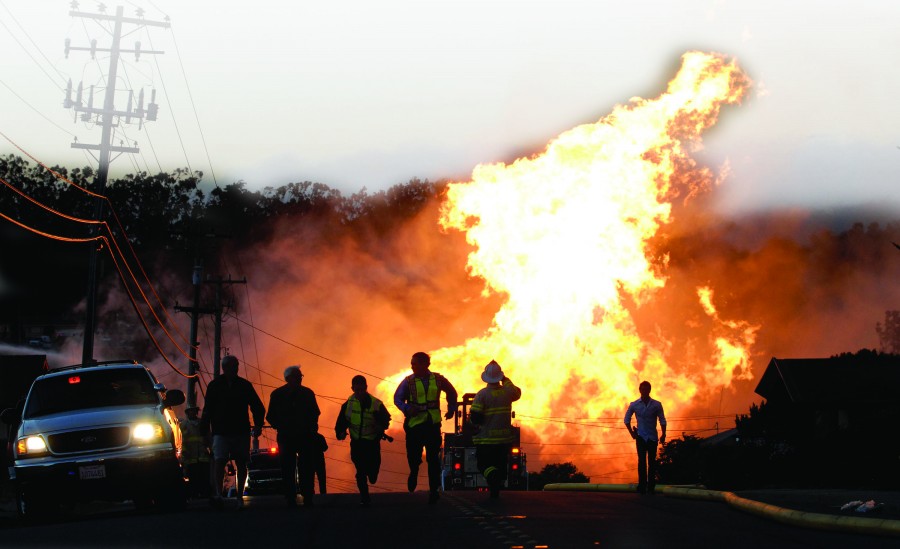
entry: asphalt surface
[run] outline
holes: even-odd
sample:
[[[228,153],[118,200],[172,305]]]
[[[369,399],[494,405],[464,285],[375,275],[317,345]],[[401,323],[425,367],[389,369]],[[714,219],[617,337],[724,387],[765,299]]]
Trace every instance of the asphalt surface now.
[[[700,487],[668,486],[657,486],[657,496],[638,496],[644,498],[676,498],[714,501],[718,505],[733,507],[740,511],[756,515],[765,519],[787,524],[795,527],[881,536],[897,537],[900,547],[900,492],[839,489],[827,489],[807,490],[784,489],[747,490],[734,493],[707,490]],[[612,492],[633,492],[635,485],[567,484],[548,485],[547,491]],[[17,524],[15,506],[7,482],[0,486],[0,523],[10,527]]]
[[[737,509],[779,522],[811,529],[841,531],[900,537],[900,492],[862,489],[763,489],[734,492],[715,491],[695,486],[662,486],[657,486],[657,494],[669,497],[678,497],[721,502]],[[633,484],[612,485],[604,484],[568,483],[547,485],[544,490],[566,491],[634,492],[637,487]]]

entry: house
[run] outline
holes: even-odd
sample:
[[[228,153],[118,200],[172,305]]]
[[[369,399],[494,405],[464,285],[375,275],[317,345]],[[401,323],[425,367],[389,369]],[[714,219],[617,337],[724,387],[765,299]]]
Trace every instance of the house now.
[[[861,351],[856,354],[847,354],[825,359],[790,359],[772,358],[758,384],[755,392],[767,400],[760,406],[754,428],[773,449],[772,459],[778,454],[790,479],[803,479],[807,484],[896,487],[900,486],[900,443],[892,432],[900,420],[900,399],[897,392],[900,387],[900,356]]]
[[[900,402],[897,392],[900,387],[900,355],[860,354],[820,359],[788,359],[772,357],[754,392],[765,398],[770,408],[790,417],[783,417],[784,421],[793,424],[802,422],[795,427],[810,431],[820,439],[838,432],[854,432],[861,434],[875,425],[881,430],[900,419]],[[813,423],[803,422],[804,418],[812,419]]]

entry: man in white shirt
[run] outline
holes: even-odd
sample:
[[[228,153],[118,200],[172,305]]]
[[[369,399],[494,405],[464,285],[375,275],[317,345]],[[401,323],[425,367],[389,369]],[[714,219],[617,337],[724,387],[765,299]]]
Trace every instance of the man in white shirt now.
[[[639,386],[640,398],[630,403],[625,414],[624,422],[631,435],[635,440],[638,457],[638,483],[637,492],[641,494],[654,494],[656,478],[656,456],[658,444],[664,444],[666,435],[666,420],[661,402],[650,398],[651,384],[646,381],[642,381]],[[637,428],[631,425],[632,415],[637,417]],[[657,437],[657,419],[661,429],[661,435]]]

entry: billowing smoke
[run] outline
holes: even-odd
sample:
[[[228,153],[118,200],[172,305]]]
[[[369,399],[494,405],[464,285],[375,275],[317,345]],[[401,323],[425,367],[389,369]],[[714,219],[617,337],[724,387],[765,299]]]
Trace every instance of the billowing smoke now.
[[[322,430],[327,432],[356,372],[368,374],[371,391],[389,404],[398,380],[408,373],[408,357],[419,349],[433,353],[433,370],[446,374],[462,394],[482,387],[478,374],[488,359],[497,359],[525,391],[517,410],[531,471],[548,462],[571,460],[598,482],[629,480],[633,466],[621,417],[642,378],[654,382],[654,395],[667,404],[672,436],[689,433],[705,436],[733,426],[733,417],[759,398],[752,391],[771,356],[823,356],[875,346],[874,327],[893,295],[884,284],[893,260],[889,232],[877,227],[855,227],[838,235],[812,220],[774,214],[756,219],[721,219],[710,208],[716,175],[693,161],[689,154],[701,131],[716,122],[720,104],[735,102],[748,82],[719,56],[691,56],[667,93],[653,101],[637,100],[595,124],[580,127],[557,138],[544,153],[506,165],[478,167],[472,181],[456,184],[414,218],[397,220],[390,231],[339,231],[310,224],[284,224],[270,243],[244,252],[256,326],[291,343],[258,336],[261,366],[277,377],[285,365],[301,362],[307,375],[304,382],[321,394]],[[397,473],[405,470],[400,446],[389,467]],[[706,80],[716,78],[724,85],[718,90]]]
[[[721,105],[735,103],[749,83],[735,66],[718,56],[686,57],[687,71],[656,101],[637,100],[595,124],[579,127],[555,140],[544,153],[506,165],[478,167],[471,182],[457,183],[411,216],[341,225],[313,220],[282,221],[268,242],[225,252],[241,259],[248,292],[237,292],[235,317],[226,317],[225,344],[249,366],[241,370],[267,396],[288,364],[302,364],[305,384],[317,392],[322,413],[320,429],[328,438],[353,374],[367,375],[371,392],[388,404],[400,444],[386,445],[382,488],[402,491],[406,469],[399,412],[390,404],[397,381],[408,372],[409,357],[418,350],[433,353],[433,370],[446,374],[461,394],[481,388],[478,372],[489,359],[496,358],[525,392],[516,410],[532,472],[549,462],[572,461],[596,483],[633,480],[631,445],[620,419],[643,378],[654,383],[653,395],[668,406],[670,439],[684,432],[704,436],[732,427],[734,414],[746,413],[763,370],[771,357],[821,357],[878,346],[875,325],[900,299],[900,254],[889,243],[900,240],[900,226],[893,224],[852,225],[802,212],[775,212],[725,219],[713,210],[716,174],[694,163],[690,155],[702,131],[715,123]],[[346,444],[331,440],[329,477],[352,480]],[[706,80],[718,77],[724,88],[717,90]],[[562,218],[573,222],[562,230],[556,227]]]

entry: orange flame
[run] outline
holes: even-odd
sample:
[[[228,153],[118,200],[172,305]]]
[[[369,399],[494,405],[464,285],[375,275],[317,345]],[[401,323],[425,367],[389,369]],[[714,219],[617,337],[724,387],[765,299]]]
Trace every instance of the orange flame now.
[[[725,388],[735,379],[753,377],[746,357],[757,327],[718,319],[710,288],[697,289],[701,305],[716,327],[709,336],[715,356],[696,357],[703,370],[702,377],[683,372],[667,363],[665,341],[642,341],[629,308],[653,301],[655,293],[666,284],[665,264],[648,253],[647,242],[672,220],[672,200],[677,196],[693,197],[713,177],[688,156],[688,150],[699,147],[701,133],[716,122],[721,104],[738,103],[751,84],[734,62],[716,54],[689,52],[665,93],[653,100],[635,99],[595,123],[579,126],[554,138],[542,153],[507,164],[477,165],[470,181],[450,184],[440,218],[442,228],[463,231],[474,249],[468,257],[468,271],[486,282],[485,293],[495,292],[507,297],[486,333],[459,346],[432,352],[432,365],[464,392],[481,386],[479,376],[485,364],[495,358],[513,381],[523,389],[523,399],[514,406],[523,425],[523,438],[537,438],[545,444],[561,440],[577,443],[631,442],[621,422],[627,403],[636,398],[639,380],[650,379],[669,416],[688,405],[703,383]],[[391,392],[406,371],[384,381],[384,389]],[[590,429],[572,424],[587,424],[606,428]],[[537,448],[525,446],[533,456]]]

